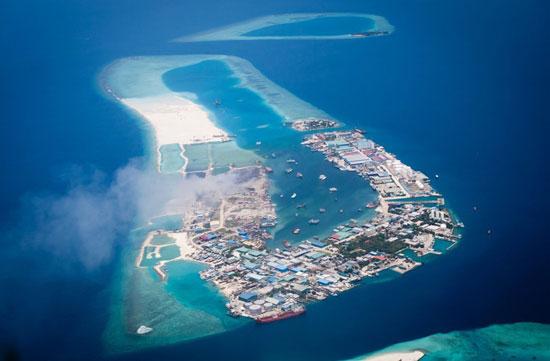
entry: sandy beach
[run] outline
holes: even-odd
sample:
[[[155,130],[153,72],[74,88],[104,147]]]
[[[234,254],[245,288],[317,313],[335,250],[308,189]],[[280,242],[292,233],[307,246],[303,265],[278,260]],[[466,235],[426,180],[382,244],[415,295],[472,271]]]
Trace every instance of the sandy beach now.
[[[194,259],[190,256],[196,251],[196,247],[192,243],[188,236],[187,232],[170,232],[165,234],[176,240],[176,244],[179,248],[180,253],[180,257],[177,259],[193,260]]]
[[[120,101],[130,108],[139,113],[142,117],[148,121],[154,131],[157,147],[164,145],[177,143],[183,145],[188,144],[227,140],[227,134],[216,126],[210,118],[208,112],[199,105],[174,93],[170,93],[161,95],[149,97],[131,98],[121,98]]]
[[[390,352],[377,355],[370,356],[363,359],[362,361],[417,361],[422,359],[425,355],[422,351],[416,350],[415,351],[399,352]]]

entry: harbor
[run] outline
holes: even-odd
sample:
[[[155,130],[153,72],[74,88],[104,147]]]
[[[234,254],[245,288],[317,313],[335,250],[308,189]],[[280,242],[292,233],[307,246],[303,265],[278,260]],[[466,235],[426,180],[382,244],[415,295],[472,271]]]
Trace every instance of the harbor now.
[[[421,265],[423,257],[430,254],[439,255],[454,245],[459,238],[456,231],[459,227],[445,207],[442,196],[434,191],[425,175],[403,164],[394,156],[364,136],[359,130],[306,135],[302,144],[315,152],[322,152],[328,161],[342,171],[356,172],[379,193],[379,200],[366,203],[355,214],[360,214],[365,209],[375,209],[375,215],[363,221],[351,218],[336,227],[325,237],[315,236],[297,243],[284,241],[284,247],[270,248],[274,229],[279,221],[269,191],[269,179],[274,170],[261,165],[230,170],[240,181],[242,188],[213,202],[196,202],[184,216],[182,229],[172,234],[181,248],[180,258],[200,262],[209,267],[201,272],[201,278],[215,285],[227,300],[226,306],[230,315],[252,318],[259,323],[267,323],[286,319],[304,314],[308,303],[336,295],[353,287],[366,277],[374,277],[387,270],[401,275]],[[322,221],[318,218],[310,218],[306,223],[293,229],[292,234],[299,235],[304,227],[315,227]],[[318,181],[326,184],[328,194],[338,195],[338,188],[326,183],[326,176],[320,173]],[[299,169],[301,163],[291,158],[279,161]],[[170,276],[157,265],[159,276],[162,281]],[[298,203],[296,210],[307,208],[307,203]],[[301,197],[294,192],[287,196],[291,199]]]

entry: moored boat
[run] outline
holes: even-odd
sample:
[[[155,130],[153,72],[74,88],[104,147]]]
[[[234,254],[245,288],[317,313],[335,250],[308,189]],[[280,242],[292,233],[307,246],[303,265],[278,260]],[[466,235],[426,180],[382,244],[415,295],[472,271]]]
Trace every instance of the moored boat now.
[[[280,313],[268,316],[262,317],[257,318],[256,321],[258,323],[268,323],[286,319],[293,317],[299,316],[305,312],[305,308],[304,307],[300,307],[292,310],[287,311]]]

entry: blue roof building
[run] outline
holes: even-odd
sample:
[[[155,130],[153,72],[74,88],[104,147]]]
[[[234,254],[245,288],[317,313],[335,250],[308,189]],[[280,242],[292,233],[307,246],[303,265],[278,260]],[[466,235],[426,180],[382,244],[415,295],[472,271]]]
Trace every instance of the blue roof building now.
[[[312,242],[311,240],[311,244],[316,247],[321,248],[323,248],[327,246],[327,244],[319,240],[313,240]]]
[[[257,297],[257,294],[254,292],[245,291],[239,295],[239,298],[241,301],[248,302],[254,301]]]

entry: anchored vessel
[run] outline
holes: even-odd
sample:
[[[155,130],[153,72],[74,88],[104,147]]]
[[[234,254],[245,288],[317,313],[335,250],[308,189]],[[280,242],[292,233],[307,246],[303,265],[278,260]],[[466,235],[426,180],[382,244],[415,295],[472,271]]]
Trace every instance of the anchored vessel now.
[[[295,307],[297,308],[291,310],[276,314],[268,316],[262,317],[257,318],[256,321],[258,323],[268,323],[286,319],[298,316],[306,312],[304,307]]]

